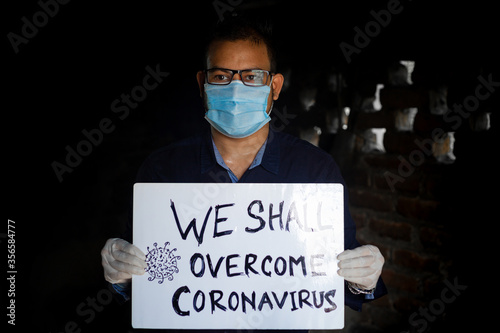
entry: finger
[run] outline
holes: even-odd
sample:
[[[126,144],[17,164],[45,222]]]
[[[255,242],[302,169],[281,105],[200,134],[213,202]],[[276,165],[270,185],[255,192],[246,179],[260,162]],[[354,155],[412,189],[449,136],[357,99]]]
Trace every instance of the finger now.
[[[111,256],[111,250],[116,239],[108,239],[105,244],[101,251],[101,254],[102,258],[109,257]]]
[[[375,261],[375,257],[373,256],[361,256],[363,257],[358,257],[350,259],[344,259],[339,261],[338,263],[338,267],[341,268],[350,268],[367,267],[371,266]]]
[[[366,244],[365,246],[361,246],[357,248],[350,250],[346,250],[341,253],[337,256],[337,259],[341,260],[350,259],[363,256],[367,256],[372,255],[372,253]]]
[[[120,272],[125,273],[130,275],[132,274],[137,275],[141,275],[145,273],[145,267],[138,266],[136,265],[132,265],[121,261],[115,260],[109,262],[109,264],[112,268],[118,272]]]
[[[120,272],[113,269],[111,269],[104,273],[105,277],[105,280],[113,284],[120,283],[128,282],[132,279],[132,275],[124,272]]]
[[[365,277],[363,278],[357,278],[345,279],[348,281],[356,284],[363,289],[367,289],[367,290],[375,288],[377,280],[369,277]]]
[[[113,258],[117,261],[119,261],[130,265],[139,267],[143,269],[147,267],[145,260],[145,256],[141,256],[142,251],[138,253],[139,249],[133,245],[127,242],[128,245],[119,244],[115,247],[112,247],[111,253]],[[140,254],[138,255],[135,254]]]
[[[376,285],[379,276],[377,273],[367,274],[371,272],[368,270],[363,271],[365,272],[349,270],[339,270],[339,275],[343,277],[347,281],[354,283],[358,285],[364,289],[373,289]]]
[[[105,256],[102,259],[102,265],[104,269],[104,274],[105,280],[111,283],[120,283],[128,281],[132,278],[131,274],[125,272],[121,272],[115,269],[110,263]]]
[[[145,254],[137,247],[134,245],[122,239],[116,239],[112,247],[112,250],[115,249],[129,254],[137,257],[143,260],[147,259],[146,258]]]
[[[147,264],[145,261],[127,253],[119,251],[114,251],[109,261],[107,257],[103,257],[103,266],[105,267],[106,264],[113,269],[119,272],[124,272],[129,274],[133,274],[140,275],[144,274]]]
[[[347,280],[351,278],[359,278],[368,277],[375,274],[377,270],[372,268],[366,267],[368,268],[342,268],[337,271],[338,275],[342,276],[343,277]]]
[[[113,255],[114,260],[109,260],[110,264],[121,267],[127,267],[129,266],[134,267],[138,269],[143,270],[147,267],[147,265],[146,261],[128,253],[120,251],[114,251],[112,255]]]

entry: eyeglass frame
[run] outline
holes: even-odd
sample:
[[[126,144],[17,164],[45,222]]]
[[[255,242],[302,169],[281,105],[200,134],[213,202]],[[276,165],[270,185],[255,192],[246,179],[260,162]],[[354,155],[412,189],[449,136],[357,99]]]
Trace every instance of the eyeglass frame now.
[[[253,71],[257,70],[259,71],[266,72],[268,75],[267,81],[275,74],[270,71],[264,70],[257,68],[251,69],[235,70],[224,68],[215,67],[207,69],[203,71],[205,75],[205,82],[212,85],[229,85],[233,80],[235,74],[239,74],[241,79],[241,82],[246,86],[255,87],[259,87],[266,86],[267,82],[263,84],[259,85],[254,85],[248,84],[242,79],[242,75],[241,75],[243,71]],[[230,80],[226,83],[212,83],[208,82],[208,71],[212,70],[221,70],[233,72]]]

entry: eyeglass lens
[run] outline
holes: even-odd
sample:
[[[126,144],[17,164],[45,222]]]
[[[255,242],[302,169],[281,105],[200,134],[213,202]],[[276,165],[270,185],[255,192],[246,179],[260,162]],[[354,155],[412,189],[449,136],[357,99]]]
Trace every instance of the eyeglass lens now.
[[[241,78],[244,84],[254,86],[265,85],[267,82],[269,74],[267,71],[261,70],[244,70],[240,72]],[[213,84],[229,84],[232,80],[234,74],[231,70],[219,69],[211,69],[207,71],[207,79],[208,83]]]

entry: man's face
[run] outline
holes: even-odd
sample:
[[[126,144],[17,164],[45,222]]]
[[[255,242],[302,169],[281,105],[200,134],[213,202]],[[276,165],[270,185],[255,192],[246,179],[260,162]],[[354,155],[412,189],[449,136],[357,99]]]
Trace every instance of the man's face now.
[[[260,69],[270,71],[271,67],[266,45],[264,43],[256,44],[248,40],[239,40],[235,41],[220,41],[212,43],[209,49],[207,60],[207,68],[223,68],[235,70],[252,69]],[[283,76],[280,74],[274,74],[271,85],[271,92],[268,97],[267,112],[269,112],[273,100],[277,100],[283,83]],[[197,77],[201,92],[204,98],[203,84],[205,83],[203,72],[198,72]],[[235,74],[232,80],[241,80],[239,74]]]

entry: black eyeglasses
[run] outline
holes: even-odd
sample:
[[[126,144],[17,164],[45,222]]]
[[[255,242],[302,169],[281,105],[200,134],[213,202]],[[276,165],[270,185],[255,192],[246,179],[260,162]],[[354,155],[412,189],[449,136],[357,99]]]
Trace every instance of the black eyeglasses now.
[[[241,78],[242,83],[246,85],[255,87],[267,85],[269,78],[273,75],[269,71],[258,69],[234,70],[222,68],[213,68],[205,70],[206,78],[206,82],[210,84],[217,85],[227,85],[231,83],[233,78],[235,74],[239,74]]]

